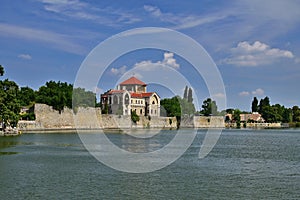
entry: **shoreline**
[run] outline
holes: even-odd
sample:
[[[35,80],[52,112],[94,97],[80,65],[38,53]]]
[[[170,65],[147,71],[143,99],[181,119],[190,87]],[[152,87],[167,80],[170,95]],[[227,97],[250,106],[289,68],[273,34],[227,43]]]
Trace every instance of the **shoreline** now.
[[[169,130],[176,131],[177,129],[171,128],[108,128],[102,129],[104,128],[92,129],[86,129],[66,128],[51,128],[47,129],[36,129],[20,130],[22,134],[33,133],[41,133],[39,134],[47,133],[79,133],[77,132],[86,133],[91,133],[95,132],[96,133],[100,133],[97,131],[101,131],[104,133],[118,133],[122,134],[127,132],[125,131],[132,131],[153,130]],[[271,128],[239,128],[241,129],[235,128],[226,128],[228,127],[220,128],[209,128],[211,127],[203,128],[202,128],[183,127],[178,130],[213,130],[213,129],[232,130],[239,130],[243,131],[256,130],[290,130],[288,129],[295,130],[300,130],[300,128],[291,127]]]

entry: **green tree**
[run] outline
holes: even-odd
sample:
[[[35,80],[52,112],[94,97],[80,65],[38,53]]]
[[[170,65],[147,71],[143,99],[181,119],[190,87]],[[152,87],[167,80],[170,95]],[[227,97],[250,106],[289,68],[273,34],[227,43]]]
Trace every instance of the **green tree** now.
[[[259,107],[258,109],[260,114],[263,114],[264,113],[264,109],[270,106],[270,102],[269,97],[266,96],[265,98],[260,100]]]
[[[131,111],[131,120],[135,123],[139,121],[140,119],[138,115],[137,115],[135,111]]]
[[[258,112],[258,100],[255,96],[252,102],[252,112]]]
[[[289,123],[293,121],[293,114],[292,109],[288,108],[285,108],[283,113],[282,116],[282,122],[287,123]]]
[[[293,122],[300,122],[300,108],[297,106],[293,106],[292,109],[292,116]]]
[[[201,113],[205,116],[213,115],[217,115],[218,114],[217,109],[216,101],[214,101],[210,98],[207,98],[207,99],[203,101],[202,109]]]
[[[74,88],[73,93],[73,108],[76,108],[80,106],[83,107],[95,107],[96,103],[96,94],[90,91],[85,91],[85,89],[83,88]]]
[[[65,106],[69,108],[72,108],[72,95],[73,87],[72,85],[67,83],[63,83],[59,81],[58,82],[52,81],[48,81],[50,82],[46,82],[45,86],[40,87],[37,93],[36,100],[37,103],[43,103],[53,107],[53,109],[57,110],[61,112],[64,108]]]
[[[28,87],[21,87],[19,91],[18,90],[17,98],[20,104],[20,106],[28,106],[34,104],[35,100],[35,95],[36,95],[34,90]]]
[[[3,80],[5,81],[0,80],[0,119],[3,124],[2,125],[6,126],[10,125],[11,126],[16,126],[19,119],[20,106],[18,100],[17,101],[18,86],[14,81],[10,81],[7,79]]]
[[[181,99],[179,96],[178,99],[180,104],[181,112],[184,115],[194,115],[196,111],[195,108],[194,104],[192,102],[188,102],[188,100],[186,99]]]
[[[181,98],[179,96],[175,96],[175,97],[168,99],[170,98],[162,99],[160,103],[162,111],[166,110],[165,111],[167,116],[170,117],[181,117],[182,113],[180,101]]]
[[[4,67],[3,69],[2,65],[0,65],[0,76],[3,76],[4,74]]]
[[[188,99],[188,86],[186,86],[184,92],[183,98],[186,99]]]
[[[190,87],[188,90],[188,94],[187,99],[189,103],[192,103],[193,101],[192,93],[192,89]]]
[[[235,109],[233,112],[232,120],[236,123],[236,127],[238,128],[241,128],[241,121],[240,117],[241,111],[239,109]]]

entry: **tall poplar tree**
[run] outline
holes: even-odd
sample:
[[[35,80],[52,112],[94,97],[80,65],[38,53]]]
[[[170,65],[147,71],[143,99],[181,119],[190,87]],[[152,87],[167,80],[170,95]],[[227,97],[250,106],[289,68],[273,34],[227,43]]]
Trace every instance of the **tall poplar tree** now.
[[[188,86],[186,86],[184,91],[184,95],[183,98],[186,99],[188,98]]]
[[[255,96],[252,102],[252,112],[258,112],[258,100]]]
[[[189,103],[192,103],[193,101],[192,93],[192,89],[190,88],[189,87],[188,92],[187,99]]]

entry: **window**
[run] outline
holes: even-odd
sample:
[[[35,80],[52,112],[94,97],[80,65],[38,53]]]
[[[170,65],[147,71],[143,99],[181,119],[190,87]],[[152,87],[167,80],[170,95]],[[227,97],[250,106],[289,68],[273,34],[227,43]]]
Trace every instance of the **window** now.
[[[140,110],[140,114],[142,114],[143,113],[141,108]]]
[[[113,98],[113,104],[118,104],[118,98],[119,97],[115,96]]]

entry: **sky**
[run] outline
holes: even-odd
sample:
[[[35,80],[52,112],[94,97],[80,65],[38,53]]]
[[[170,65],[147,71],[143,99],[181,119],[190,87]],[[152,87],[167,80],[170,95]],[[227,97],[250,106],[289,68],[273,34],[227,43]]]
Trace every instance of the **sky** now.
[[[182,95],[186,84],[192,87],[200,108],[202,101],[209,97],[213,99],[226,99],[227,108],[237,108],[250,112],[253,96],[259,99],[269,96],[272,105],[277,103],[290,107],[300,104],[299,80],[300,76],[300,1],[294,0],[233,0],[229,1],[195,0],[186,1],[178,0],[169,1],[117,0],[103,1],[85,0],[0,0],[0,63],[5,69],[5,77],[17,82],[21,86],[28,86],[36,90],[50,80],[74,83],[78,74],[79,69],[90,54],[97,46],[113,36],[122,32],[137,28],[150,27],[166,28],[186,35],[201,45],[208,56],[215,64],[223,82],[224,92],[210,93],[203,74],[198,74],[191,62],[181,55],[165,49],[141,49],[118,56],[114,61],[107,66],[101,66],[101,54],[99,54],[99,67],[105,69],[95,88],[95,92],[100,93],[112,88],[119,82],[125,78],[133,75],[150,84],[148,90],[156,91],[163,98],[170,97],[174,95]],[[171,80],[161,85],[154,81],[150,77]],[[121,45],[107,50],[111,52],[126,45],[131,46],[128,42]],[[193,54],[190,48],[185,48],[186,54]],[[202,68],[210,70],[204,61]]]

